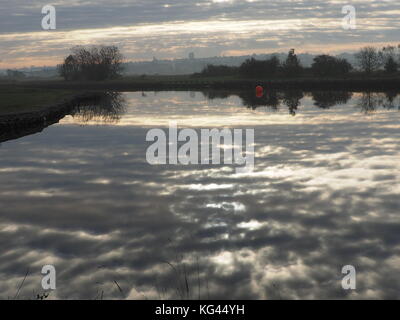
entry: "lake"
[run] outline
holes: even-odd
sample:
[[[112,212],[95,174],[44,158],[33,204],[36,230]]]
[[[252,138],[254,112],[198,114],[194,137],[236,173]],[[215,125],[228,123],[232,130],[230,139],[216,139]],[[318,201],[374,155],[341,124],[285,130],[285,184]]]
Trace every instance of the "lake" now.
[[[115,94],[110,105],[83,107],[41,132],[0,144],[0,298],[34,299],[43,292],[41,270],[44,265],[54,265],[57,273],[57,289],[50,294],[49,299],[250,299],[339,299],[400,298],[400,213],[399,209],[400,179],[400,96],[394,93],[292,92],[271,93],[257,99],[253,92],[235,94],[227,92],[139,92]],[[170,121],[175,121],[179,128],[254,128],[254,171],[238,174],[235,165],[150,165],[146,160],[146,151],[151,143],[145,140],[147,132],[153,128],[167,128]],[[355,266],[357,290],[344,290],[342,268],[347,265]]]

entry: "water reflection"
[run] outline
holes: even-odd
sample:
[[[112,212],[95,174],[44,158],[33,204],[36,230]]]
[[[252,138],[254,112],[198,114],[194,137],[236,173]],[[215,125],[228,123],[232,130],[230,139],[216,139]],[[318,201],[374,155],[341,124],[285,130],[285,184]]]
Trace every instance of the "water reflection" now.
[[[350,100],[353,95],[354,94],[350,92],[334,91],[316,91],[318,92],[313,92],[311,93],[313,97],[314,101],[314,105],[320,108],[324,109],[328,109],[335,106],[336,105],[340,105],[345,104]]]
[[[71,113],[72,116],[76,122],[84,124],[89,122],[104,123],[117,123],[120,119],[122,115],[126,112],[126,102],[124,97],[122,93],[118,92],[104,92],[98,94],[92,99],[76,106]]]
[[[312,97],[315,106],[322,109],[328,109],[335,106],[347,104],[352,98],[356,94],[356,105],[362,112],[367,113],[373,112],[378,108],[384,108],[388,109],[399,108],[400,104],[400,96],[398,92],[391,91],[383,93],[369,92],[357,93],[342,91],[319,91],[305,92],[298,90],[292,90],[280,91],[268,90],[263,96],[259,98],[251,91],[236,92],[226,91],[206,91],[202,94],[210,100],[219,99],[226,99],[234,95],[238,96],[241,100],[242,105],[254,110],[260,107],[267,107],[272,111],[276,111],[283,107],[287,107],[289,114],[295,116],[301,103],[301,100],[306,96]]]
[[[345,105],[332,105],[330,109],[315,108],[313,97],[317,96],[321,105],[329,105],[333,98],[296,92],[276,94],[282,102],[274,112],[244,108],[238,95],[212,100],[206,99],[200,94],[169,92],[156,94],[125,93],[126,109],[117,122],[82,126],[71,115],[39,134],[4,143],[0,151],[0,287],[2,298],[14,296],[28,268],[29,274],[20,293],[20,298],[31,298],[40,292],[40,268],[45,264],[55,264],[58,274],[57,290],[49,298],[182,299],[199,297],[214,299],[254,298],[258,299],[399,298],[400,244],[399,194],[400,150],[398,143],[400,136],[399,113],[396,108],[377,106],[372,116],[363,114],[358,108],[363,95],[354,93]],[[146,144],[145,139],[148,128],[167,125],[170,119],[176,119],[180,127],[222,124],[238,127],[250,124],[255,128],[256,169],[253,173],[237,174],[232,166],[149,166],[145,160]],[[358,272],[357,291],[346,292],[341,289],[341,267],[348,264],[354,265]],[[288,111],[288,105],[297,113],[293,118]],[[393,97],[392,104],[396,106],[398,97]]]
[[[1,126],[3,119],[0,119],[0,143],[11,140],[18,139],[22,137],[41,132],[46,128],[58,122],[68,114],[72,115],[76,123],[86,124],[91,123],[103,124],[106,123],[117,123],[126,111],[126,102],[123,94],[118,92],[99,92],[86,95],[70,104],[73,104],[64,108],[64,110],[57,111],[53,114],[49,116],[42,116],[38,118],[41,120],[30,123],[27,120],[23,125],[15,126]]]
[[[398,94],[394,92],[380,93],[367,92],[362,94],[357,104],[358,107],[365,113],[371,113],[375,112],[378,108],[382,107],[386,109],[393,109],[395,108],[400,109],[400,99],[398,98]]]
[[[300,104],[300,100],[304,97],[303,92],[299,90],[295,90],[293,91],[285,91],[285,93],[283,95],[283,103],[288,107],[289,111],[289,112],[292,116],[296,115],[296,113],[297,109]]]

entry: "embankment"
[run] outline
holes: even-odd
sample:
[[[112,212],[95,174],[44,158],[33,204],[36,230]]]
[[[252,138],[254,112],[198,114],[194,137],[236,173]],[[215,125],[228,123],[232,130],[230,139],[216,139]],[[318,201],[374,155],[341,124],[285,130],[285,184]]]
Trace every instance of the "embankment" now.
[[[0,118],[0,143],[6,141],[15,139],[35,133],[40,132],[45,128],[60,121],[64,117],[72,112],[75,108],[81,104],[92,100],[96,98],[96,94],[92,93],[85,93],[83,94],[76,95],[57,104],[46,106],[39,110],[30,112],[1,115]]]

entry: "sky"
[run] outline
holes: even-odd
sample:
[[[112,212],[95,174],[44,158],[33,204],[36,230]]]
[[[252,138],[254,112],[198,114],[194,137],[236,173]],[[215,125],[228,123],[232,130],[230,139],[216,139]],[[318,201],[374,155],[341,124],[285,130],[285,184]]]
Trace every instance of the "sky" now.
[[[160,59],[187,57],[191,51],[198,57],[256,54],[287,51],[291,48],[296,48],[297,52],[326,53],[352,52],[368,44],[378,46],[400,43],[398,35],[400,27],[400,1],[396,0],[217,0],[73,0],[56,0],[52,2],[31,0],[0,0],[0,69],[32,66],[57,65],[68,53],[70,48],[76,45],[93,45],[102,44],[118,46],[127,60],[150,60],[154,56]],[[53,5],[56,10],[56,30],[42,30],[42,8],[47,5]],[[341,8],[346,5],[352,5],[356,10],[356,29],[346,30],[341,26],[344,15]]]

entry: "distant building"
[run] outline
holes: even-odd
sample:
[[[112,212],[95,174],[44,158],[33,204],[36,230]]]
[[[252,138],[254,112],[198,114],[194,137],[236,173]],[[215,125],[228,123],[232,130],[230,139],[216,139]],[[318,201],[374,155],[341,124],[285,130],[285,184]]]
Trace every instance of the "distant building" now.
[[[195,54],[192,52],[189,53],[189,58],[190,60],[194,60],[195,58]]]

